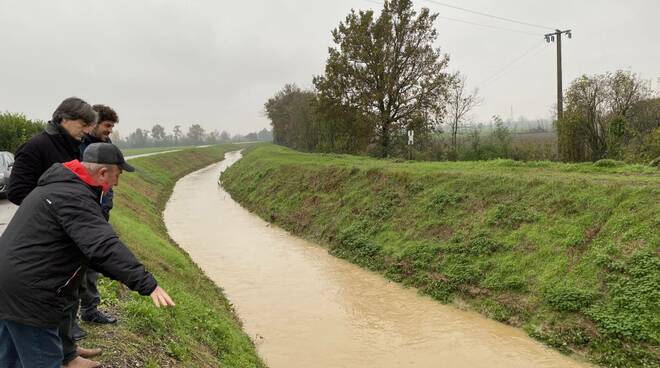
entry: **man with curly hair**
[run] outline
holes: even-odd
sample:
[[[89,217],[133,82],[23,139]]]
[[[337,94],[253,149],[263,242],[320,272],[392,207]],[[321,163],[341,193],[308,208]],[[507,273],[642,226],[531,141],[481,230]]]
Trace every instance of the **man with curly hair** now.
[[[97,286],[98,272],[88,268],[85,276],[82,281],[79,294],[81,303],[80,307],[81,317],[82,321],[102,324],[111,324],[116,322],[116,318],[109,314],[99,311],[100,297]],[[112,143],[110,136],[114,127],[119,121],[118,116],[114,109],[108,106],[100,104],[95,104],[92,109],[98,114],[98,122],[90,127],[87,134],[83,137],[80,146],[81,155],[83,155],[87,147],[94,143]],[[109,220],[110,212],[113,206],[113,191],[111,187],[104,195],[102,199],[101,206],[102,212],[106,220]],[[80,339],[86,336],[86,332],[76,324],[73,327],[74,338]]]

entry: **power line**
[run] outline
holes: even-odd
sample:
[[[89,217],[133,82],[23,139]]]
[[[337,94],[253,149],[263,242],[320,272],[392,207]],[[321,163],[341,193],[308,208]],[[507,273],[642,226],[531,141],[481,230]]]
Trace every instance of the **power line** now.
[[[501,68],[495,73],[490,76],[477,85],[477,88],[484,88],[488,87],[507,73],[513,66],[517,64],[525,58],[535,54],[540,50],[542,51],[546,49],[541,48],[542,44],[538,44],[540,45],[535,45],[513,60]]]
[[[488,28],[502,30],[506,31],[519,33],[528,35],[539,36],[537,33],[523,31],[500,27],[489,25],[472,22],[448,17],[440,16],[436,16],[439,18],[457,22]]]
[[[464,8],[449,4],[434,0],[426,0],[427,2],[432,3],[437,5],[451,8],[471,13],[500,20],[515,23],[547,30],[554,30],[556,27],[551,27],[520,21],[509,18],[494,15]]]
[[[497,79],[506,73],[508,69],[533,52],[539,49],[543,44],[542,42],[538,42],[531,45],[533,46],[527,49],[527,50],[511,61],[487,78],[483,80],[477,84],[477,88],[482,88],[488,85],[488,83],[493,81]]]
[[[539,36],[537,33],[507,28],[484,24],[459,19],[443,16],[437,15],[438,18],[466,24],[482,27],[501,30],[512,32],[529,35]],[[382,5],[382,2],[373,0],[365,0],[363,1],[375,4]]]
[[[544,44],[541,42],[535,42],[531,47],[510,62],[505,65],[490,76],[477,84],[477,88],[482,88],[487,86],[501,77],[514,65],[535,51],[536,51]],[[462,20],[438,15],[438,18],[464,23],[477,26],[490,28],[508,31],[530,35],[539,36],[537,33],[530,32],[505,28]],[[523,22],[516,21],[511,19],[494,16],[484,13],[474,11],[431,0],[425,0],[438,5],[446,6],[482,15],[513,22],[546,29],[546,27]],[[363,1],[375,4],[382,5],[382,2],[374,0],[363,0]]]

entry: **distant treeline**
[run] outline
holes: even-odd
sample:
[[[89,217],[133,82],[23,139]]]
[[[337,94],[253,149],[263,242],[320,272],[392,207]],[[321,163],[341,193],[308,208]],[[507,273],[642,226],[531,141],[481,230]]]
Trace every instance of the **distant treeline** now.
[[[167,132],[164,127],[159,124],[156,124],[149,130],[139,128],[124,137],[120,135],[119,131],[114,131],[111,136],[112,142],[123,148],[161,147],[199,145],[239,142],[258,141],[271,141],[273,137],[271,131],[265,128],[258,132],[254,132],[243,135],[238,134],[232,135],[225,131],[219,132],[215,130],[208,132],[198,124],[191,124],[185,133],[181,125],[175,125],[171,132]]]
[[[516,121],[504,121],[498,116],[494,116],[487,124],[478,124],[462,125],[457,129],[455,147],[452,143],[452,133],[444,130],[442,125],[418,122],[413,129],[414,133],[412,145],[408,145],[407,129],[411,126],[396,126],[397,129],[390,131],[389,157],[414,158],[424,160],[482,160],[500,158],[509,158],[519,160],[557,160],[557,138],[551,123],[542,120],[530,121],[523,118]],[[379,157],[385,156],[383,149],[378,143],[378,132],[372,120],[356,113],[334,116],[322,106],[317,92],[310,90],[303,90],[294,85],[287,85],[266,103],[266,112],[271,121],[275,143],[302,151],[346,153]]]
[[[488,125],[468,123],[471,110],[482,102],[475,91],[467,91],[465,75],[447,73],[448,57],[433,45],[438,36],[433,24],[437,16],[424,7],[418,13],[410,0],[391,0],[384,3],[380,16],[371,11],[352,11],[332,32],[334,46],[330,48],[324,75],[313,77],[313,89],[303,89],[288,83],[265,103],[265,111],[271,121],[275,143],[303,151],[365,154],[377,157],[410,157],[428,160],[473,160],[499,158],[576,161],[607,159],[646,162],[660,155],[660,102],[635,74],[621,71],[593,76],[584,76],[573,81],[566,93],[566,112],[563,120],[555,124],[558,135],[548,133],[548,125],[540,124],[527,130],[540,135],[520,135],[496,115]],[[492,126],[487,133],[483,126]]]
[[[123,148],[161,147],[172,146],[182,146],[257,141],[271,141],[273,137],[272,132],[265,128],[258,132],[254,132],[244,135],[237,134],[232,136],[226,131],[219,132],[215,130],[207,133],[199,124],[191,124],[185,133],[180,125],[176,125],[171,132],[167,132],[163,126],[156,124],[149,130],[139,128],[124,138],[115,130],[110,137],[114,143]],[[6,112],[0,114],[0,151],[8,151],[14,153],[18,147],[34,135],[44,131],[44,122],[37,120],[30,120],[21,114]]]

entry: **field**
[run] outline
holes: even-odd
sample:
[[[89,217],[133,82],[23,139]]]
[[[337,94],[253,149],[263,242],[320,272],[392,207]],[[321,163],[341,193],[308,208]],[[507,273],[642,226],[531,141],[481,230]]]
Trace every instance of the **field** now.
[[[478,140],[475,144],[475,136],[464,130],[457,135],[458,150],[456,159],[461,160],[486,160],[500,158],[505,158],[526,161],[540,161],[545,160],[558,161],[557,140],[557,136],[555,132],[511,132],[506,150],[500,142],[496,140],[489,131],[482,131],[478,136]],[[448,133],[439,134],[440,144],[440,150],[445,152],[447,156],[451,150],[451,137]],[[443,159],[449,158],[447,157],[440,157]]]

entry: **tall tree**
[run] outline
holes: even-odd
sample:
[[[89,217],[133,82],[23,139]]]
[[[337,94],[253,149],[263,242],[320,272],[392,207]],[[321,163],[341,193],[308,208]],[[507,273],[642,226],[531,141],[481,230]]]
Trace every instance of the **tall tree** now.
[[[272,132],[269,130],[265,128],[263,129],[257,133],[258,137],[258,140],[263,141],[268,141],[272,140]]]
[[[266,114],[271,121],[273,128],[273,134],[275,143],[302,150],[311,151],[315,149],[318,143],[317,118],[314,106],[316,98],[314,92],[301,89],[293,84],[287,84],[283,89],[265,103],[265,108]]]
[[[223,130],[220,135],[219,139],[220,143],[226,143],[230,142],[231,138],[230,134],[227,131]]]
[[[215,144],[219,143],[219,141],[220,133],[217,131],[219,130],[213,130],[213,131],[209,133],[206,142],[208,144]]]
[[[505,126],[504,122],[500,116],[494,115],[492,118],[494,128],[492,134],[498,144],[501,151],[502,157],[508,157],[510,144],[512,139],[510,129],[506,126]]]
[[[191,125],[187,134],[187,135],[190,140],[192,144],[196,144],[198,145],[203,143],[205,135],[205,132],[201,125],[197,124],[192,124],[194,125]]]
[[[143,130],[139,128],[134,131],[134,132],[130,134],[127,140],[128,145],[132,147],[146,147],[149,139],[147,130]]]
[[[166,136],[164,127],[159,124],[155,124],[152,128],[151,130],[151,134],[152,138],[156,141],[157,144],[165,139],[165,135]]]
[[[173,134],[174,140],[176,145],[178,145],[180,141],[183,136],[183,133],[180,125],[176,125],[173,129]]]
[[[450,77],[445,71],[449,59],[433,46],[438,34],[433,25],[438,14],[432,14],[424,7],[417,15],[411,0],[392,0],[385,2],[379,17],[375,18],[373,11],[352,11],[332,33],[335,46],[330,48],[324,75],[315,77],[314,83],[322,99],[327,99],[336,105],[356,109],[366,116],[374,116],[382,156],[390,155],[392,136],[411,120],[421,115],[435,116],[443,110]]]
[[[452,158],[456,160],[458,147],[457,140],[457,134],[460,127],[471,111],[481,102],[477,95],[476,89],[471,92],[466,91],[466,77],[456,73],[453,76],[448,93],[449,94],[447,107],[448,111],[448,119],[450,127],[452,152]]]

